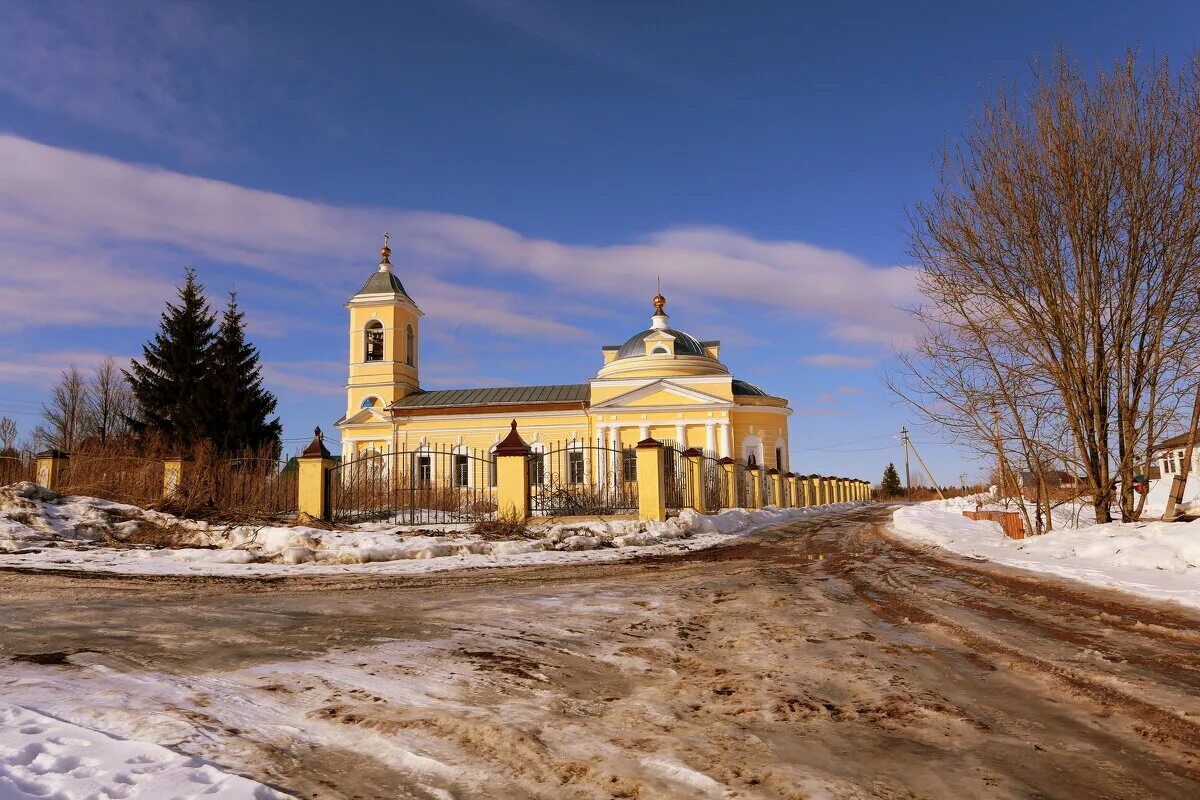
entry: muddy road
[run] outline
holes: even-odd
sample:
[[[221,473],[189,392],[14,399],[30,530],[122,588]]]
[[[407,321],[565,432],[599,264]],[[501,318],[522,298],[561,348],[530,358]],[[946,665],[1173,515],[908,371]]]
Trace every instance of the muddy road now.
[[[939,555],[896,542],[881,531],[889,511],[876,507],[773,527],[728,546],[681,557],[595,566],[522,568],[400,578],[255,581],[154,579],[0,573],[0,698],[123,735],[153,740],[303,797],[322,798],[841,798],[1195,798],[1200,796],[1200,616],[1124,596]]]

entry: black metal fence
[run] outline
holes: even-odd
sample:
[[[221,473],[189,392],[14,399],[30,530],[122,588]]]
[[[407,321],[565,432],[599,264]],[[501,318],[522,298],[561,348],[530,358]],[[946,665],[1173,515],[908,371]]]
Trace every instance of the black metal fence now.
[[[468,523],[495,518],[497,508],[495,459],[485,451],[457,446],[441,445],[387,453],[369,451],[343,461],[328,473],[331,520],[336,523],[378,522],[408,525],[451,523]]]
[[[700,464],[702,471],[702,485],[706,510],[713,511],[731,507],[729,495],[729,482],[727,478],[725,466],[720,463],[720,459],[710,453],[706,453],[701,460]]]
[[[694,507],[693,494],[693,467],[692,460],[685,456],[683,451],[672,442],[664,443],[665,502],[668,512]]]
[[[230,459],[217,458],[207,463],[186,464],[182,482],[165,500],[166,507],[184,514],[231,521],[281,521],[296,514],[298,495],[298,468],[275,458],[245,457]]]
[[[612,448],[604,440],[589,441],[575,440],[536,447],[528,457],[531,513],[536,516],[569,516],[636,513],[638,509],[637,470],[637,450],[633,448]]]

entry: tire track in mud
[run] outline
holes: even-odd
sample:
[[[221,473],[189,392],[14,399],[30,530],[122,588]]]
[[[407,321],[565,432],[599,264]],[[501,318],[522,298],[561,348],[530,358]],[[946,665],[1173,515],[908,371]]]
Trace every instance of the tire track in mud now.
[[[854,588],[856,594],[880,618],[900,627],[907,625],[934,626],[960,645],[977,655],[984,654],[1005,659],[1009,666],[1052,679],[1106,709],[1115,708],[1133,721],[1131,728],[1145,736],[1149,734],[1138,730],[1139,723],[1153,725],[1152,737],[1161,742],[1169,740],[1185,748],[1178,756],[1178,767],[1186,771],[1193,780],[1200,780],[1200,763],[1196,760],[1200,749],[1200,725],[1165,709],[1107,685],[1094,681],[1074,670],[973,630],[947,616],[940,615],[926,606],[917,605],[897,592],[885,592],[876,584],[869,584],[861,574],[848,569],[842,577]]]

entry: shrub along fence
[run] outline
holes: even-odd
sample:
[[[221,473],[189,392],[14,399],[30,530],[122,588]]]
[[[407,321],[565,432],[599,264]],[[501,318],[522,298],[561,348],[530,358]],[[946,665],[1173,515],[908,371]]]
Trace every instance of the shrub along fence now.
[[[603,441],[574,440],[531,447],[523,441],[514,422],[508,437],[489,451],[443,445],[386,453],[370,452],[339,463],[325,448],[320,430],[301,457],[284,463],[267,451],[230,458],[201,447],[186,456],[146,456],[122,446],[87,449],[71,454],[48,450],[32,458],[0,459],[0,485],[30,479],[57,491],[165,510],[183,516],[234,522],[318,520],[341,524],[372,522],[409,525],[518,520],[534,517],[627,516],[659,521],[688,508],[709,514],[726,508],[805,507],[871,499],[871,487],[866,481],[815,475],[797,475],[648,439],[631,448],[614,448]]]

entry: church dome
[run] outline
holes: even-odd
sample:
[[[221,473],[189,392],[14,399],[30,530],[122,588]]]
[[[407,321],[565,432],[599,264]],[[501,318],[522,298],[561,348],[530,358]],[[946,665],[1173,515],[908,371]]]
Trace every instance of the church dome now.
[[[646,355],[645,337],[658,332],[668,334],[674,337],[674,351],[676,355],[699,356],[705,356],[706,352],[701,342],[689,334],[676,329],[664,327],[665,328],[652,328],[641,331],[630,338],[619,348],[614,360]]]

